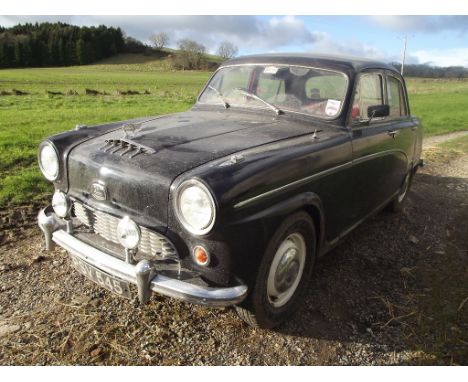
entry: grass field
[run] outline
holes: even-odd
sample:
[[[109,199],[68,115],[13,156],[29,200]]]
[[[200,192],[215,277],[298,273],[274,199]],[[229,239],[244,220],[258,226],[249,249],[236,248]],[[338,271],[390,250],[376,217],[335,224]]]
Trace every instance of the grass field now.
[[[77,123],[89,125],[128,119],[134,117],[162,114],[186,110],[193,104],[198,93],[209,76],[210,72],[170,71],[164,60],[155,60],[147,57],[127,55],[104,61],[99,64],[79,67],[0,70],[0,93],[14,93],[13,89],[26,93],[26,95],[0,95],[0,207],[11,204],[19,204],[43,198],[44,194],[50,193],[51,187],[42,177],[36,164],[37,146],[42,139],[52,134],[73,128]],[[468,81],[449,81],[409,79],[408,84],[412,113],[422,118],[426,133],[430,135],[468,129]],[[101,95],[85,95],[85,89],[97,90]],[[123,90],[141,93],[136,95],[122,95]],[[62,93],[54,95],[47,92]]]

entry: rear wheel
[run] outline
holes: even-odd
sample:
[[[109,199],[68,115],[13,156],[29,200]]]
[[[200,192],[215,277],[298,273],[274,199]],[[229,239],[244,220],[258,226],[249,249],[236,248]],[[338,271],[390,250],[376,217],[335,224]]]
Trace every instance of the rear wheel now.
[[[306,212],[298,212],[288,217],[280,226],[270,240],[261,262],[254,286],[246,301],[236,308],[239,315],[245,322],[254,327],[271,328],[278,325],[288,319],[298,307],[301,296],[309,279],[313,264],[315,260],[316,244],[315,228],[312,220]]]
[[[389,204],[387,207],[388,210],[392,212],[399,212],[402,210],[404,201],[405,201],[409,190],[411,186],[412,176],[412,172],[410,171],[405,177],[405,178],[399,192]]]

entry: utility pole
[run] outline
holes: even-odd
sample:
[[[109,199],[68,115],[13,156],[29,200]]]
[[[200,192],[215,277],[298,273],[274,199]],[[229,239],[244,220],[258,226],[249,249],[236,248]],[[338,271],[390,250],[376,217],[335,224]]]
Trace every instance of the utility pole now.
[[[402,77],[404,73],[404,66],[406,57],[407,41],[407,35],[405,35],[404,40],[404,46],[402,59],[401,72]]]

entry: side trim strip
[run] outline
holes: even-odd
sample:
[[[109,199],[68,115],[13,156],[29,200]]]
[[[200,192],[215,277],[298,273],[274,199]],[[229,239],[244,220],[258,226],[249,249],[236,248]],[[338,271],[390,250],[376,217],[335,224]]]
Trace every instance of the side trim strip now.
[[[395,149],[391,150],[387,150],[371,154],[361,157],[357,158],[352,161],[353,164],[358,164],[374,158],[379,158],[377,157],[385,156],[392,153],[400,153],[407,157],[406,153],[402,150],[398,149]]]
[[[354,160],[334,167],[301,179],[292,182],[271,190],[239,202],[234,205],[234,209],[242,208],[254,202],[268,197],[290,188],[296,187],[313,180],[321,178],[324,176],[341,170],[366,161],[375,158],[397,152],[406,155],[406,153],[402,150],[394,149],[396,150],[388,150],[372,154],[358,158]]]
[[[303,184],[314,179],[318,179],[324,176],[341,170],[342,169],[352,166],[352,162],[348,162],[343,164],[323,171],[287,184],[271,190],[253,197],[240,202],[234,205],[234,208],[241,208],[255,201],[259,200],[277,193],[289,188],[302,185]]]

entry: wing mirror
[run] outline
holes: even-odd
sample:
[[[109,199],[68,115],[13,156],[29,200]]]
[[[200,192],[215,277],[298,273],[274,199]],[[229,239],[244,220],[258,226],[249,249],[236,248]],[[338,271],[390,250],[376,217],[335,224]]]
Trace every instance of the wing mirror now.
[[[390,105],[376,105],[372,106],[369,106],[367,111],[367,115],[369,119],[370,119],[389,116],[390,111],[389,106]]]

